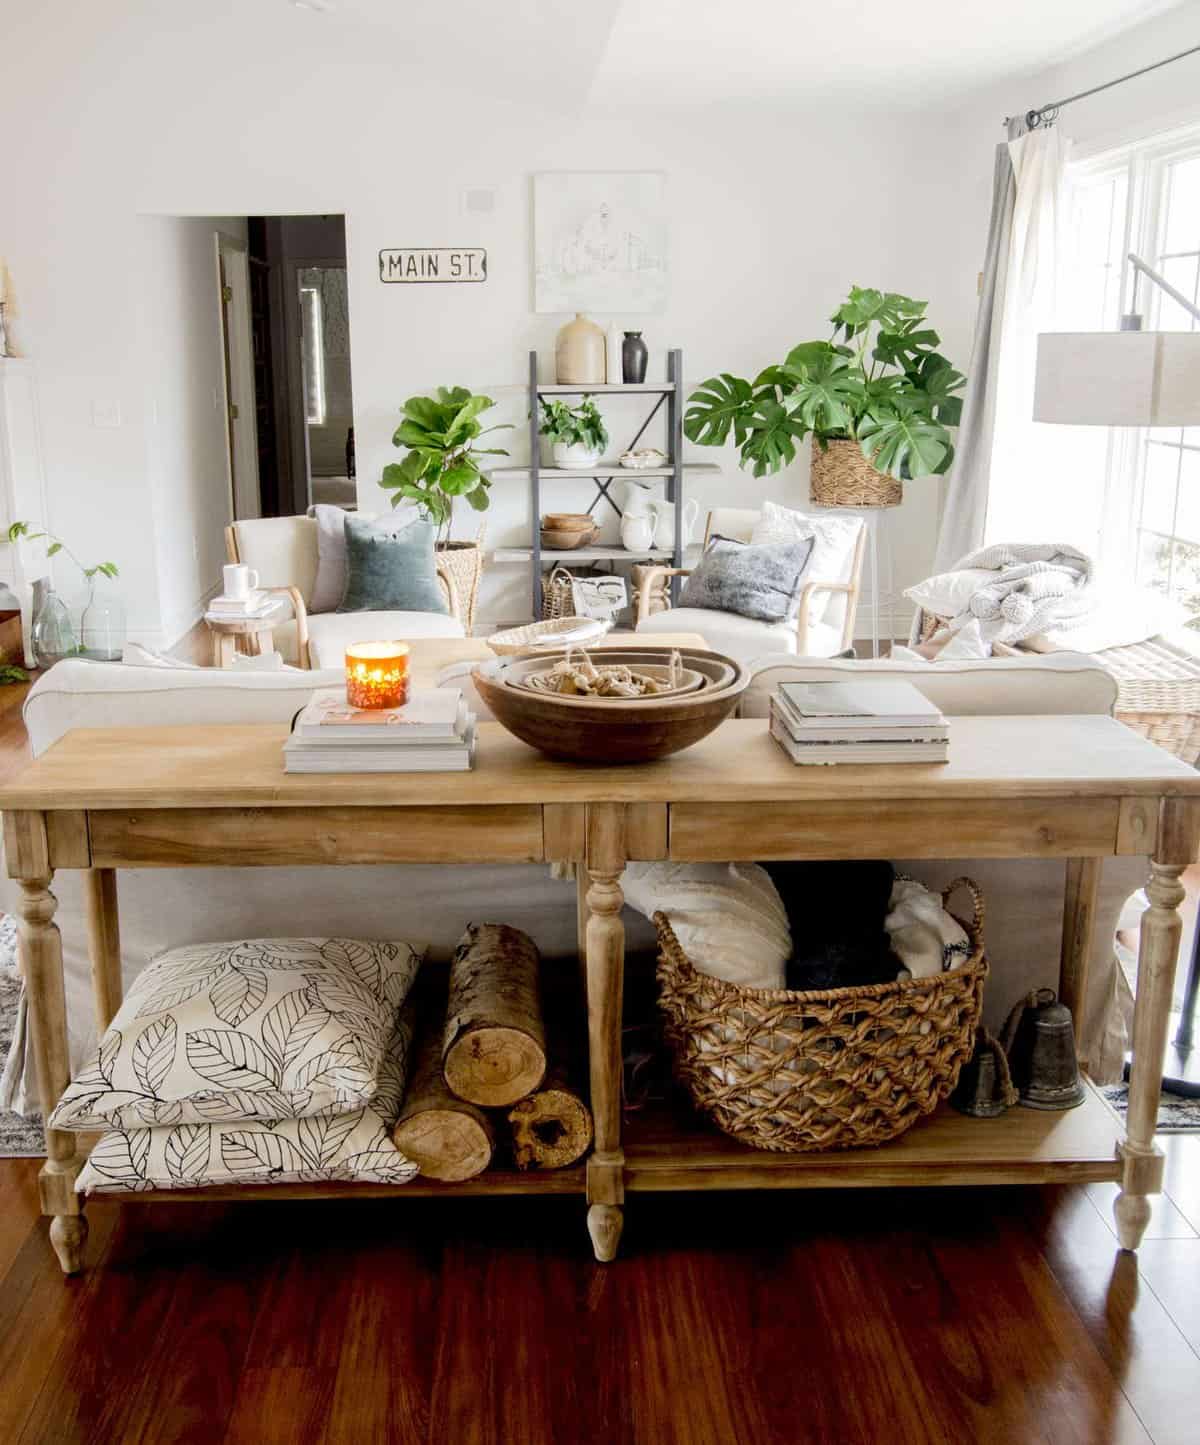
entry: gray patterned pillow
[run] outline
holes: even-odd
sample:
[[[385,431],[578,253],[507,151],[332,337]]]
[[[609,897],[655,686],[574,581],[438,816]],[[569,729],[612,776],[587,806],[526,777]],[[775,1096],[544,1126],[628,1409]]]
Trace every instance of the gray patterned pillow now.
[[[812,537],[793,541],[750,545],[715,536],[681,590],[680,607],[704,608],[732,613],[767,622],[778,622],[787,619],[801,587],[815,543]]]
[[[371,1100],[395,1019],[419,967],[420,956],[406,943],[338,939],[257,939],[182,947],[165,952],[138,976],[92,1059],[71,1082],[49,1120],[52,1127],[69,1130],[289,1119],[359,1109]]]
[[[97,1143],[75,1184],[80,1193],[141,1192],[156,1188],[183,1189],[232,1184],[241,1185],[325,1181],[404,1184],[416,1176],[419,1168],[395,1147],[390,1135],[406,1089],[411,1056],[413,1013],[410,1008],[401,1012],[381,1064],[375,1093],[367,1104],[351,1112],[326,1111],[306,1118],[247,1124],[192,1124],[107,1132]]]

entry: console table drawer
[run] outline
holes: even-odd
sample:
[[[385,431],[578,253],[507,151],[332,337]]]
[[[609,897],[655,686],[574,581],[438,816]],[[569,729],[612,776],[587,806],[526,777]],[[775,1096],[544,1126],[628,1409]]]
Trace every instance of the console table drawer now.
[[[207,865],[278,866],[372,863],[452,863],[468,856],[479,862],[536,862],[544,858],[542,808],[536,804],[451,807],[324,807],[320,809],[254,808],[103,810],[88,813],[93,867]]]

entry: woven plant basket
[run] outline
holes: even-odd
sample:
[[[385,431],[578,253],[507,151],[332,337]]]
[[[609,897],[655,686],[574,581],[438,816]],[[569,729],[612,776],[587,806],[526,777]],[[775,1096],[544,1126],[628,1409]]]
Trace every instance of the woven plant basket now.
[[[437,551],[439,568],[448,572],[453,579],[462,615],[461,620],[468,635],[473,631],[475,612],[483,564],[483,527],[474,542],[455,541],[439,544]]]
[[[572,585],[572,575],[568,569],[560,565],[554,567],[543,583],[543,593],[542,612],[543,620],[552,620],[572,617],[576,615]]]
[[[944,902],[960,885],[971,892],[974,918],[963,922],[973,949],[963,966],[935,977],[854,988],[802,992],[746,988],[699,973],[682,950],[664,913],[654,915],[660,946],[658,979],[661,1009],[677,1075],[698,1109],[729,1136],[754,1147],[776,1151],[809,1152],[878,1145],[903,1133],[949,1095],[972,1052],[988,968],[983,948],[983,897],[975,882],[961,877],[944,890]]]
[[[903,485],[899,480],[878,471],[863,455],[859,443],[849,440],[829,440],[824,451],[814,439],[812,450],[810,477],[810,495],[812,504],[825,507],[891,507],[900,505],[903,499]]]

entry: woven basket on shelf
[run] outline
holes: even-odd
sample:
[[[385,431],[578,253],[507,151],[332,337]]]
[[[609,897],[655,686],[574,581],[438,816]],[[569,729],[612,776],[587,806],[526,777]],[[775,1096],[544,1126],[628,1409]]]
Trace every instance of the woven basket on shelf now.
[[[934,977],[853,988],[802,992],[745,988],[700,973],[683,952],[664,913],[654,915],[660,946],[658,977],[661,1007],[678,1077],[699,1109],[726,1133],[753,1147],[790,1152],[842,1149],[880,1144],[904,1132],[949,1095],[972,1052],[987,970],[982,934],[983,902],[978,885],[963,877],[944,890],[944,901],[961,885],[971,893],[975,917],[964,924],[973,950],[961,967]]]
[[[438,565],[452,576],[461,610],[461,620],[468,635],[472,633],[483,563],[483,526],[474,542],[454,541],[438,544]]]
[[[596,642],[610,630],[610,624],[599,620],[580,618],[573,623],[568,617],[544,620],[496,632],[486,638],[487,645],[497,656],[515,656],[527,651],[543,649],[556,650],[568,645],[583,645]]]
[[[1119,689],[1113,714],[1123,723],[1192,767],[1200,760],[1200,659],[1162,639],[1152,639],[1087,655],[1112,675]],[[920,641],[926,641],[947,624],[947,620],[925,611],[921,616]],[[1045,655],[999,643],[993,645],[994,655],[1021,657]]]
[[[825,507],[890,507],[900,505],[903,499],[903,486],[901,481],[877,470],[863,455],[859,443],[849,440],[830,440],[824,449],[814,440],[812,451],[810,478],[810,497],[813,504]]]

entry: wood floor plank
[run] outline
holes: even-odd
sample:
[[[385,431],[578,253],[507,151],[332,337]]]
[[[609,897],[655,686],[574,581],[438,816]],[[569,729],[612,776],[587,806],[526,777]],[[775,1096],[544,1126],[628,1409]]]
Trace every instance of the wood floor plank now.
[[[1184,1238],[1196,1238],[1200,1235],[1188,1218],[1166,1192],[1152,1198],[1152,1214],[1144,1238],[1149,1239]],[[1107,1223],[1115,1239],[1116,1233],[1113,1212],[1113,1204],[1119,1192],[1119,1185],[1111,1182],[1094,1182],[1086,1186],[1089,1196],[1103,1220]]]
[[[1142,1281],[1148,1285],[1196,1354],[1200,1357],[1200,1240],[1157,1239],[1143,1242],[1138,1252],[1138,1270]]]
[[[1182,1135],[1160,1136],[1160,1143],[1164,1146],[1166,1155],[1164,1190],[1178,1210],[1193,1228],[1200,1232],[1200,1133]]]
[[[36,1158],[4,1160],[0,1169],[0,1279],[1,1281],[24,1244],[39,1213],[37,1176],[44,1161]]]
[[[336,1370],[326,1368],[302,1366],[260,1367],[244,1368],[238,1378],[232,1409],[224,1438],[225,1445],[303,1445],[319,1439],[329,1419]]]

